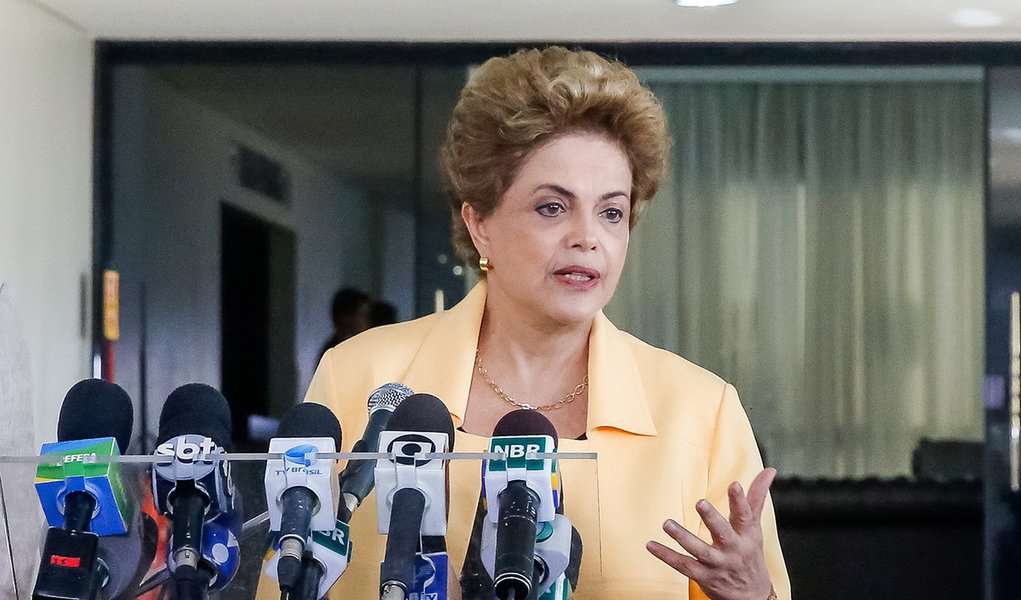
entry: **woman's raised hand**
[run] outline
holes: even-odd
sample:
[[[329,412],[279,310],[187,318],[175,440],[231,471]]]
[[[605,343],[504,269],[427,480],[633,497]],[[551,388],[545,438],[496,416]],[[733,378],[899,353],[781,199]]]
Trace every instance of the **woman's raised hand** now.
[[[704,499],[696,503],[696,509],[713,537],[713,544],[709,544],[670,518],[663,525],[664,531],[692,556],[687,556],[654,541],[647,542],[648,551],[673,568],[696,582],[705,594],[714,600],[768,600],[772,587],[765,563],[760,519],[768,491],[776,475],[776,469],[768,468],[758,474],[752,483],[746,497],[739,483],[735,482],[728,487],[730,517],[725,519],[710,502]]]

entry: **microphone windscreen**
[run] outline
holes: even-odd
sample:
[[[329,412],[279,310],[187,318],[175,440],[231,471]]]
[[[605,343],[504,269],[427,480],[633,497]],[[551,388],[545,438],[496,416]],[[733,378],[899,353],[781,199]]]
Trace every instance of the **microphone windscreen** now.
[[[341,426],[333,412],[323,405],[311,402],[304,402],[294,406],[287,411],[283,417],[275,437],[282,438],[327,437],[334,439],[336,451],[341,449]]]
[[[558,447],[558,436],[555,428],[549,419],[536,410],[519,409],[508,413],[501,418],[494,428],[493,437],[545,435],[553,438],[554,447]]]
[[[395,410],[386,427],[386,431],[429,432],[446,433],[450,450],[454,447],[454,430],[453,423],[446,405],[436,397],[430,394],[416,393],[406,398]]]
[[[68,441],[107,437],[114,437],[122,453],[126,452],[131,439],[133,423],[133,407],[128,395],[119,385],[100,379],[86,379],[73,385],[65,396],[59,414],[57,426],[57,441]]]
[[[392,412],[407,398],[413,394],[411,389],[399,383],[390,382],[379,387],[370,394],[367,407],[370,415],[380,410]]]
[[[208,437],[229,452],[231,448],[231,419],[229,406],[223,395],[213,387],[204,384],[192,383],[177,388],[170,394],[165,402],[160,415],[157,439],[157,445],[178,436],[190,434]]]

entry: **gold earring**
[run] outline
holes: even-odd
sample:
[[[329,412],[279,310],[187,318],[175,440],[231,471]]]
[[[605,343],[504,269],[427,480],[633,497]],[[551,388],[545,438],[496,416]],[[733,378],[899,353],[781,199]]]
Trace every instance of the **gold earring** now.
[[[479,267],[481,271],[486,272],[490,271],[492,268],[490,261],[488,257],[479,257]]]

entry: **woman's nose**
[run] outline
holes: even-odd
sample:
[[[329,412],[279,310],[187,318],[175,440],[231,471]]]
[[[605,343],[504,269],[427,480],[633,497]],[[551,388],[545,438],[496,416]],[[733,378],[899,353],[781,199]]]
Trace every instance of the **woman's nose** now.
[[[572,223],[571,238],[571,247],[587,251],[595,250],[598,245],[595,217],[585,214],[575,213]]]

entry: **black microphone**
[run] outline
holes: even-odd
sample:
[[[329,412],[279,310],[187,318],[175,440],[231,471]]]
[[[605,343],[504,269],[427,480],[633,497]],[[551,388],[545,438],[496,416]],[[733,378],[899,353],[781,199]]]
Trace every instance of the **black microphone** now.
[[[546,417],[534,410],[518,410],[506,414],[496,425],[491,443],[491,451],[506,453],[507,460],[488,460],[485,471],[485,480],[489,519],[497,523],[494,572],[495,592],[500,600],[523,600],[528,598],[538,577],[536,571],[536,535],[538,522],[554,522],[558,498],[552,482],[552,459],[527,460],[526,455],[531,452],[555,452],[558,439],[555,428]]]
[[[241,512],[240,497],[234,490],[228,460],[214,460],[215,455],[230,451],[231,423],[229,406],[220,392],[205,384],[187,384],[176,389],[168,397],[161,412],[155,454],[166,459],[156,463],[152,472],[154,500],[157,509],[172,520],[172,536],[169,546],[168,565],[176,582],[178,597],[183,600],[202,598],[210,588],[221,589],[233,578],[240,561],[237,540],[240,530]],[[209,539],[204,539],[204,530],[209,526]]]
[[[130,443],[133,426],[133,408],[129,395],[117,384],[100,379],[86,379],[75,384],[66,394],[59,413],[57,427],[57,440],[63,441],[113,437],[117,440],[119,451],[124,454]]]
[[[62,404],[58,419],[57,430],[58,442],[73,442],[83,440],[112,437],[116,440],[119,451],[124,452],[130,442],[133,425],[133,408],[128,394],[118,385],[101,379],[87,379],[76,384],[68,391]],[[69,492],[64,498],[64,529],[71,531],[89,531],[93,515],[97,508],[97,497],[87,490]],[[103,536],[106,531],[96,531]]]
[[[413,393],[409,388],[401,384],[391,382],[381,386],[371,393],[368,402],[369,421],[361,438],[352,448],[352,452],[377,452],[379,445],[379,435],[386,427],[394,412],[401,403]],[[338,519],[346,523],[350,521],[352,513],[372,490],[374,485],[374,461],[366,460],[350,460],[340,475],[339,480],[341,496],[341,504],[338,508]]]
[[[291,408],[284,416],[277,433],[270,443],[270,453],[283,452],[284,458],[280,461],[267,461],[265,477],[267,500],[270,513],[271,528],[280,532],[280,554],[277,566],[277,576],[281,591],[292,591],[301,577],[302,558],[313,530],[333,530],[335,523],[332,460],[322,459],[310,460],[309,454],[337,452],[341,445],[341,427],[335,415],[325,406],[314,403],[301,403]],[[313,528],[313,515],[316,515],[317,526]]]
[[[61,459],[57,465],[41,464],[37,471],[37,492],[51,527],[47,531],[41,564],[33,593],[35,600],[95,598],[111,578],[111,567],[121,567],[100,554],[100,536],[124,534],[137,508],[123,490],[119,465],[98,463],[85,465],[92,458],[117,456],[130,442],[133,418],[133,407],[127,393],[115,384],[97,379],[88,379],[75,384],[66,394],[58,418],[58,442],[43,445],[42,454]],[[123,569],[115,568],[118,577]]]
[[[402,402],[379,437],[380,451],[393,454],[393,459],[378,459],[375,469],[379,531],[388,535],[380,576],[380,596],[382,600],[405,599],[414,590],[416,553],[420,550],[419,541],[422,536],[442,536],[446,534],[447,476],[445,460],[418,458],[421,453],[449,452],[453,448],[454,428],[448,409],[437,397],[426,394],[413,394]]]

